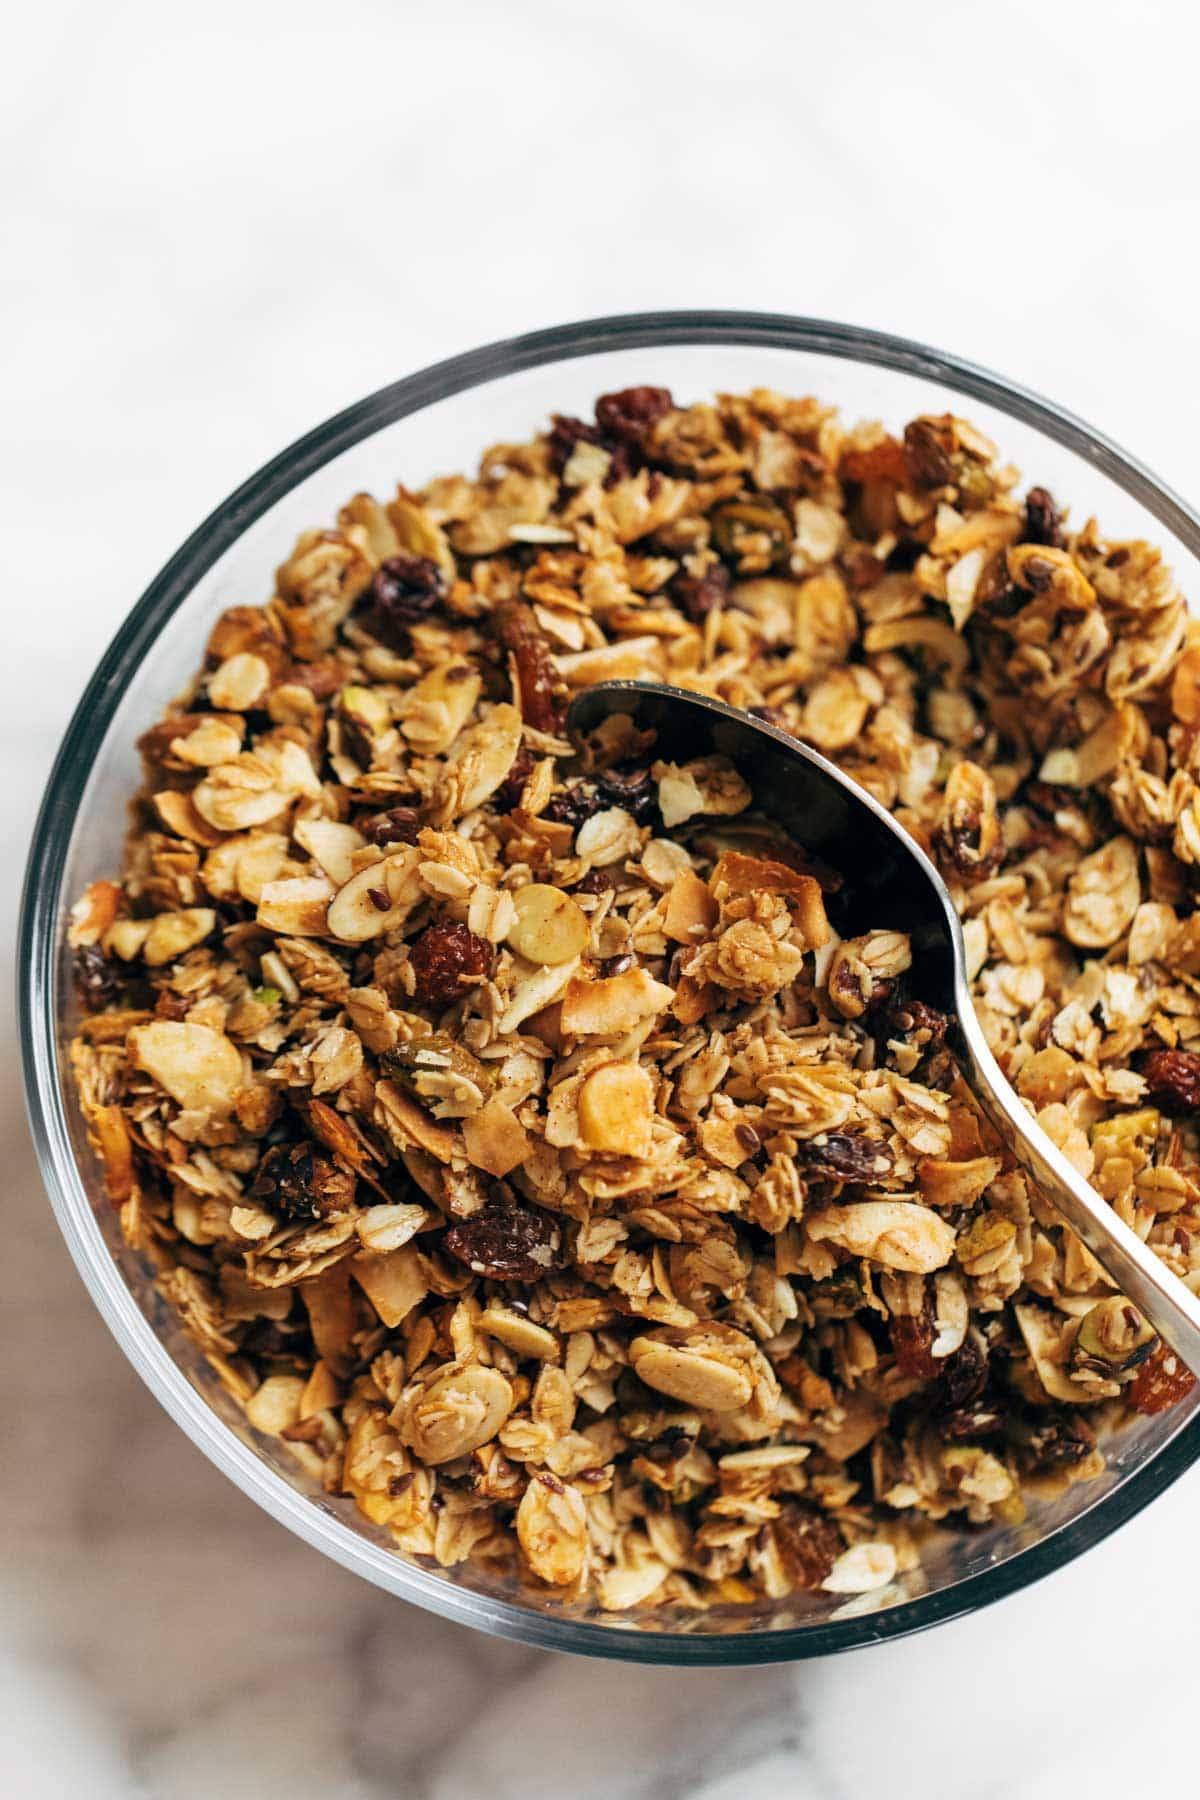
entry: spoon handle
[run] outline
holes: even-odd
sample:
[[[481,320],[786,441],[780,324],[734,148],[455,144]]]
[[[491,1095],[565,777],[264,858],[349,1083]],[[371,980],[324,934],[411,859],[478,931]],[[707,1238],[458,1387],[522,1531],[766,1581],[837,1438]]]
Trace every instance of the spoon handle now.
[[[1005,1079],[986,1042],[967,993],[959,991],[957,1049],[961,1070],[979,1103],[1017,1161],[1126,1296],[1192,1371],[1200,1371],[1200,1299],[1177,1277],[1088,1182],[1047,1135]]]

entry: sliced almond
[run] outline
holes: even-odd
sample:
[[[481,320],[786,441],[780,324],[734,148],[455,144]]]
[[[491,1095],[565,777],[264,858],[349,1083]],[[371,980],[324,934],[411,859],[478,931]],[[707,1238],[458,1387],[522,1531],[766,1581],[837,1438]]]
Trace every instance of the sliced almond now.
[[[153,926],[154,921],[117,918],[101,939],[105,953],[119,957],[125,961],[132,961],[137,957]]]
[[[437,1466],[469,1454],[494,1438],[513,1408],[514,1390],[499,1370],[476,1363],[453,1365],[412,1398],[405,1409],[400,1424],[400,1439],[429,1466]]]
[[[366,840],[360,832],[348,824],[326,819],[299,819],[292,830],[294,838],[320,866],[322,870],[336,886],[344,886],[355,873],[354,854],[365,846]]]
[[[588,1551],[588,1523],[585,1503],[579,1491],[547,1471],[534,1471],[516,1512],[515,1525],[517,1536],[530,1568],[540,1580],[551,1586],[564,1587],[576,1582],[583,1573]]]
[[[212,848],[223,843],[224,834],[206,822],[196,809],[189,794],[180,790],[164,790],[152,796],[155,809],[167,829],[175,835],[206,848]]]
[[[423,755],[439,755],[449,749],[471,716],[482,689],[481,677],[471,665],[461,658],[432,669],[406,695],[400,730],[408,742]]]
[[[230,762],[240,754],[243,731],[226,719],[212,717],[203,721],[185,736],[175,738],[170,745],[171,753],[180,760],[197,766],[208,767]]]
[[[503,1343],[519,1357],[542,1361],[556,1361],[559,1356],[559,1344],[553,1333],[532,1321],[526,1316],[503,1307],[499,1301],[492,1301],[480,1315],[476,1323],[479,1330]]]
[[[142,946],[142,955],[145,962],[152,966],[160,966],[185,954],[209,936],[216,927],[216,912],[210,908],[187,908],[176,912],[160,914],[154,920]]]
[[[356,1221],[357,1232],[364,1249],[372,1253],[383,1254],[402,1248],[423,1228],[431,1216],[425,1207],[411,1203],[400,1203],[393,1205],[371,1206]]]
[[[515,917],[507,935],[508,944],[528,961],[538,965],[560,965],[583,953],[590,939],[590,925],[586,915],[569,895],[547,885],[529,884],[513,895]]]
[[[521,747],[522,725],[520,714],[510,703],[494,706],[473,734],[455,764],[461,783],[458,804],[461,813],[472,812],[494,793],[507,776]]]
[[[456,1134],[432,1119],[408,1093],[390,1080],[377,1082],[375,1092],[377,1119],[401,1149],[413,1147],[426,1151],[443,1163],[449,1163],[457,1146]]]
[[[277,1375],[266,1378],[246,1403],[245,1410],[247,1419],[253,1428],[267,1435],[278,1436],[298,1421],[306,1382],[299,1376]]]
[[[329,904],[327,922],[328,933],[341,941],[351,943],[365,942],[400,926],[423,895],[418,873],[422,855],[414,846],[402,850],[359,871],[339,890]]]

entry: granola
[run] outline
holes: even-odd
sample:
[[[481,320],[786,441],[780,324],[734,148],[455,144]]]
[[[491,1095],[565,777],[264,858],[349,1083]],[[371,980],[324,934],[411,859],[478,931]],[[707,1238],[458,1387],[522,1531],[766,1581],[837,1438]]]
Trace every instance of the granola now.
[[[277,1437],[328,1494],[347,1496],[408,1555],[507,1571],[541,1595],[618,1611],[884,1589],[939,1522],[1019,1521],[1028,1497],[1098,1473],[1106,1431],[1182,1399],[1193,1383],[983,1126],[944,1048],[946,1021],[908,987],[909,945],[885,915],[867,935],[839,935],[838,877],[780,838],[733,767],[713,757],[672,764],[626,718],[579,742],[565,735],[571,693],[608,677],[662,678],[753,711],[834,755],[938,860],[962,914],[979,1017],[1008,1078],[1054,1140],[1180,1277],[1200,1288],[1200,634],[1157,550],[1068,521],[1044,487],[1026,493],[982,433],[951,415],[848,429],[829,406],[763,391],[682,407],[662,388],[602,396],[593,422],[559,416],[532,442],[489,449],[475,478],[451,475],[382,503],[363,493],[295,545],[267,602],[223,613],[189,693],[141,740],[146,772],[122,881],[94,883],[71,915],[82,1017],[73,1055],[81,1098],[121,1226],[256,1431]]]

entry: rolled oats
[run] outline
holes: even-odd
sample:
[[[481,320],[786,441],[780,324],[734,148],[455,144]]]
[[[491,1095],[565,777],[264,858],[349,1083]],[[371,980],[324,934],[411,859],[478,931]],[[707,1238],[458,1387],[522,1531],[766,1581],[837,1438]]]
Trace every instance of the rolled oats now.
[[[1192,1380],[993,1140],[960,1083],[881,892],[872,930],[843,932],[837,878],[781,839],[737,770],[719,757],[663,760],[650,737],[618,717],[582,744],[563,737],[569,694],[606,677],[656,677],[743,707],[832,754],[936,856],[961,912],[979,1018],[1006,1072],[1053,1139],[1181,1278],[1200,1288],[1200,936],[1194,902],[1200,855],[1200,635],[1157,551],[1067,519],[1042,487],[1022,499],[990,441],[952,415],[913,420],[901,437],[765,391],[682,408],[661,388],[602,396],[594,423],[558,417],[544,436],[487,452],[479,474],[349,501],[332,527],[303,535],[265,602],[221,615],[192,690],[142,740],[148,785],[122,882],[93,882],[70,916],[83,1018],[71,1056],[106,1188],[129,1242],[156,1262],[162,1292],[258,1428],[413,1556],[503,1567],[538,1590],[616,1610],[884,1591],[938,1522],[1019,1518],[1022,1488],[1086,1479],[1103,1467],[1096,1434],[1178,1402]]]

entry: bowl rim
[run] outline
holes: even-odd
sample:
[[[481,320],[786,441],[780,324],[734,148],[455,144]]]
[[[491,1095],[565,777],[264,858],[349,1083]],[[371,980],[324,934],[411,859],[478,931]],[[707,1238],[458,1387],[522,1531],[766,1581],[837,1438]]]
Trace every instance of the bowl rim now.
[[[994,407],[1073,451],[1123,488],[1199,557],[1200,516],[1138,461],[1071,413],[970,361],[888,333],[823,319],[750,311],[682,310],[614,315],[535,330],[447,358],[380,389],[305,433],[259,469],[213,510],[155,576],[117,631],[86,687],[64,735],[40,805],[27,865],[17,939],[18,1016],[28,1116],[45,1187],[76,1266],[117,1343],[162,1405],[209,1460],[270,1515],[312,1546],[381,1588],[447,1618],[533,1646],[644,1663],[684,1666],[746,1665],[805,1659],[896,1639],[976,1610],[1031,1584],[1092,1547],[1154,1499],[1200,1456],[1200,1416],[1186,1424],[1144,1465],[1077,1517],[1004,1562],[884,1611],[796,1627],[707,1636],[599,1625],[475,1594],[355,1534],[263,1462],[191,1385],[141,1313],[95,1223],[71,1145],[58,1073],[55,1004],[63,908],[61,872],[96,745],[103,740],[133,671],[197,582],[254,521],[315,470],[383,427],[472,387],[540,365],[616,350],[695,345],[775,348],[822,354],[925,378]]]

